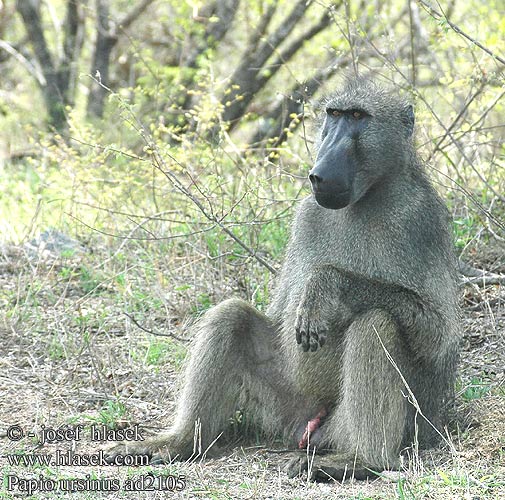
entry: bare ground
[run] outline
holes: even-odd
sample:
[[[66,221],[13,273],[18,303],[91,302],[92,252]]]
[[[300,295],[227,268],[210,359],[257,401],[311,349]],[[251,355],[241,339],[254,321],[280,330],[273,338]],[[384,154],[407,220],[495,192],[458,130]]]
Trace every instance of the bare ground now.
[[[0,498],[16,498],[20,495],[19,486],[8,491],[6,477],[10,475],[23,479],[43,477],[57,481],[63,478],[116,478],[122,486],[119,492],[103,494],[109,498],[300,499],[340,498],[373,499],[407,498],[412,499],[505,499],[505,285],[465,287],[463,305],[464,339],[454,423],[445,440],[438,449],[422,452],[405,465],[405,470],[372,481],[319,484],[308,484],[304,479],[288,479],[283,471],[284,455],[263,446],[236,446],[232,452],[217,459],[145,468],[46,466],[29,467],[9,465],[7,455],[38,453],[54,455],[56,451],[72,449],[76,454],[95,453],[105,443],[92,443],[86,433],[82,439],[38,446],[35,438],[25,437],[18,442],[7,438],[7,429],[18,424],[25,433],[38,433],[43,425],[54,429],[64,425],[107,423],[113,420],[120,428],[140,423],[145,434],[153,433],[170,422],[180,366],[187,343],[177,339],[153,335],[141,329],[124,312],[136,318],[141,326],[152,332],[182,336],[182,324],[192,309],[186,298],[196,290],[213,303],[233,293],[244,294],[242,270],[229,280],[223,280],[223,268],[196,271],[183,263],[176,269],[157,259],[140,265],[141,256],[131,256],[123,263],[126,279],[120,278],[119,266],[108,268],[99,250],[61,259],[50,253],[35,256],[25,248],[8,246],[0,248],[0,309],[4,318],[1,328],[0,369],[0,463],[4,480]],[[186,485],[181,492],[154,491],[130,492],[123,490],[126,478],[148,477],[150,471],[184,477]],[[505,252],[499,248],[484,254],[478,263],[498,272],[505,272]],[[38,492],[33,498],[98,498],[102,493],[85,491],[71,494]],[[138,294],[145,288],[154,286],[156,292],[146,297]],[[165,284],[158,274],[170,277],[170,284]],[[90,277],[89,269],[99,269],[100,273]],[[153,272],[145,279],[147,267]],[[191,282],[187,296],[184,288]],[[146,284],[150,280],[159,285]]]

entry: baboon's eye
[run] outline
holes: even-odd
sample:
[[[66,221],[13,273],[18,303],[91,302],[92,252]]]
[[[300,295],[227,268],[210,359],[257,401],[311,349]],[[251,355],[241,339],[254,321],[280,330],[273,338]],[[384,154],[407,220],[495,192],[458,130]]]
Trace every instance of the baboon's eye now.
[[[354,111],[352,114],[352,115],[355,119],[359,119],[363,117],[364,116],[362,112],[358,111]]]
[[[342,116],[342,112],[338,110],[334,109],[330,110],[329,109],[329,113],[334,117],[338,117]]]

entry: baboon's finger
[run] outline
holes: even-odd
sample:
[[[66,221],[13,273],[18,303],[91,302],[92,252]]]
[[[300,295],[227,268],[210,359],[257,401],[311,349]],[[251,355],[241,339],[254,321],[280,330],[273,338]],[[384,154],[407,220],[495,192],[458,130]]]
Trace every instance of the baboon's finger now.
[[[301,327],[296,327],[296,338],[297,344],[301,344],[302,342],[302,332],[300,328]]]
[[[326,341],[326,331],[323,331],[319,333],[319,345],[321,348],[325,345]]]

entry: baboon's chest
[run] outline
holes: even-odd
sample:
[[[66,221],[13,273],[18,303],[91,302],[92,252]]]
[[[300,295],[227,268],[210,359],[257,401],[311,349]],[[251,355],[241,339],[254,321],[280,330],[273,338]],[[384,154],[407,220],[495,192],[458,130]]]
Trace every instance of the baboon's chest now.
[[[393,224],[389,224],[376,218],[372,222],[349,218],[343,211],[331,211],[327,210],[322,213],[309,205],[296,220],[293,226],[291,239],[287,249],[284,266],[274,294],[274,299],[269,311],[272,319],[282,322],[286,329],[295,321],[296,311],[307,281],[318,267],[329,265],[352,274],[380,282],[386,273],[389,280],[400,283],[404,281],[403,270],[394,263],[402,260],[398,238]]]
[[[382,270],[393,266],[391,262],[396,256],[397,251],[391,243],[393,239],[388,233],[389,229],[385,227],[382,232],[376,227],[373,231],[368,227],[358,222],[349,222],[343,217],[335,217],[330,221],[320,221],[316,225],[309,227],[305,224],[301,225],[294,237],[288,251],[288,257],[291,261],[286,263],[290,267],[289,274],[296,276],[295,280],[302,288],[315,268],[328,265],[362,276],[373,278],[383,274]]]

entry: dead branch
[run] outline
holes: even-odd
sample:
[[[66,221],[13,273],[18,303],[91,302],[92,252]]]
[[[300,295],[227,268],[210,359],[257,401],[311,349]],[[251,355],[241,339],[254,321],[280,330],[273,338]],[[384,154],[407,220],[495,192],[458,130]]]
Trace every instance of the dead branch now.
[[[162,333],[153,331],[146,328],[139,323],[133,316],[126,312],[123,312],[124,315],[131,320],[133,324],[139,328],[141,330],[149,334],[156,336],[167,337],[172,338],[175,340],[186,343],[190,341],[190,339],[183,338],[176,335],[172,333]]]

